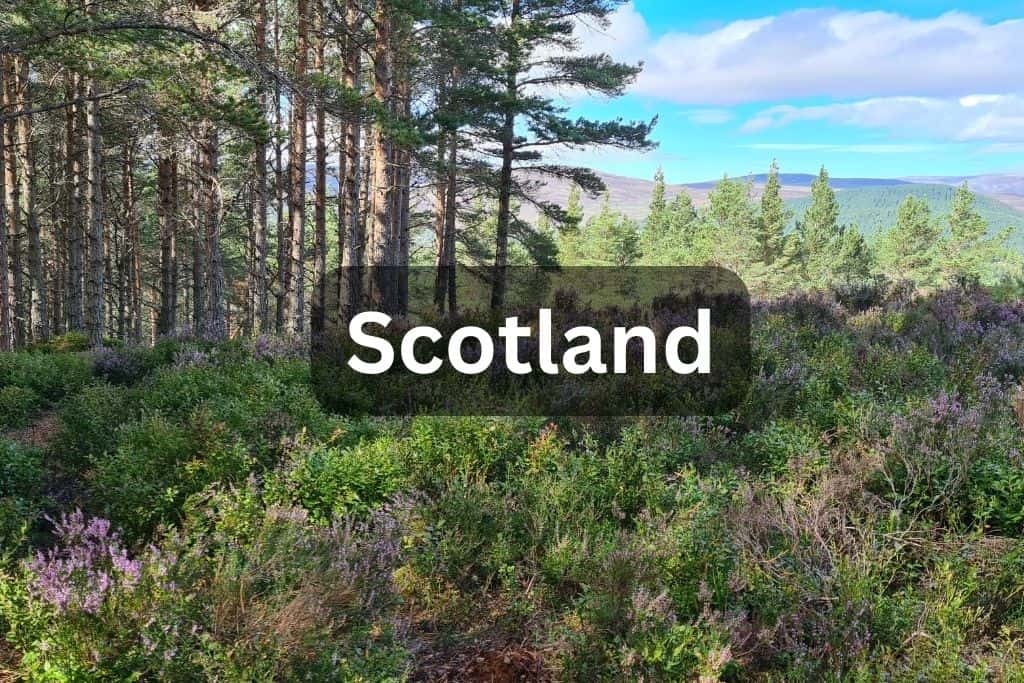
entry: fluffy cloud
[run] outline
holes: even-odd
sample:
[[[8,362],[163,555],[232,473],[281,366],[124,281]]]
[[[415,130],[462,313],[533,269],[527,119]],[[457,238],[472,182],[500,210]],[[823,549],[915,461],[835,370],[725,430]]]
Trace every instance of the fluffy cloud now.
[[[704,33],[672,32],[656,37],[631,2],[614,13],[609,28],[581,28],[580,36],[588,50],[606,52],[625,61],[645,61],[645,69],[632,91],[681,104],[724,105],[815,97],[842,99],[914,96],[929,98],[957,98],[979,93],[1005,93],[1019,91],[1024,80],[1024,59],[1020,59],[1019,46],[1024,44],[1024,19],[988,24],[968,13],[952,12],[932,19],[913,19],[889,12],[854,12],[820,9],[799,10],[769,17],[737,21]]]
[[[926,136],[966,142],[975,141],[1009,142],[1024,141],[1024,95],[975,95],[947,99],[928,97],[892,97],[872,98],[855,102],[800,107],[788,105],[777,106],[766,109],[744,123],[743,130],[752,132],[781,127],[800,121],[821,121],[867,128],[882,128],[907,136]]]

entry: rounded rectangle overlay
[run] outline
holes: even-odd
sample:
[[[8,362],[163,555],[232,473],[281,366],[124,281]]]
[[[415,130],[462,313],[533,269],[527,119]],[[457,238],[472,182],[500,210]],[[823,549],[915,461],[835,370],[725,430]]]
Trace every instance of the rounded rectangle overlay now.
[[[351,268],[327,274],[325,327],[311,336],[311,366],[314,391],[326,410],[342,414],[385,416],[437,415],[574,416],[663,416],[718,415],[734,409],[745,397],[751,384],[751,316],[749,295],[742,281],[729,270],[710,267],[507,267],[503,306],[492,306],[492,270],[460,266],[446,271],[428,267],[359,269]],[[454,294],[456,313],[449,312]]]

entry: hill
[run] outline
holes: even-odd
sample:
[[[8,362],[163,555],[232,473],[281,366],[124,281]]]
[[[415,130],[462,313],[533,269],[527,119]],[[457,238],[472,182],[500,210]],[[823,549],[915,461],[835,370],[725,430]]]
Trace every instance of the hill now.
[[[865,235],[871,236],[895,224],[898,206],[909,194],[924,200],[936,216],[948,215],[956,187],[944,184],[902,184],[898,185],[837,190],[837,196],[840,206],[840,220],[843,224],[857,224]],[[1024,214],[990,196],[978,195],[977,204],[979,212],[988,223],[993,234],[1007,227],[1018,228],[1013,240],[1015,244],[1024,247]],[[810,201],[808,197],[789,199],[787,203],[797,218],[803,214]]]
[[[606,186],[614,209],[635,220],[642,220],[646,218],[654,184],[652,180],[627,177],[604,173],[597,173]],[[666,184],[666,198],[670,201],[682,191],[687,191],[697,206],[706,206],[708,194],[720,180],[686,184]],[[564,206],[567,202],[571,184],[566,180],[546,179],[538,194],[538,199]],[[787,199],[795,199],[809,195],[809,181],[805,182],[802,174],[789,174],[783,177],[782,195]],[[590,216],[597,212],[603,201],[601,197],[589,197],[584,194],[583,201],[584,216]],[[523,206],[519,214],[526,220],[534,220],[537,212],[531,207]],[[757,198],[763,186],[763,177],[751,176],[754,182],[754,194]],[[888,183],[898,181],[878,181]]]
[[[907,195],[912,194],[926,200],[936,216],[948,213],[958,178],[933,179],[929,182],[919,179],[832,178],[832,185],[836,188],[841,207],[841,222],[858,224],[868,236],[893,224],[899,204]],[[998,184],[986,175],[977,188],[979,210],[994,232],[1013,225],[1021,229],[1015,237],[1013,242],[1024,248],[1024,195],[1006,193],[1024,191],[1005,177]],[[643,220],[646,216],[653,186],[653,181],[599,173],[605,183],[615,209],[636,220]],[[781,174],[783,195],[797,216],[803,214],[809,200],[809,187],[815,176],[806,174]],[[706,206],[708,194],[719,180],[685,184],[666,185],[666,196],[670,200],[682,191],[688,192],[698,206]],[[568,199],[569,183],[564,181],[549,181],[539,191],[539,198],[564,206]],[[590,216],[599,209],[602,199],[583,196],[584,215]],[[752,182],[754,198],[758,198],[765,179],[763,174],[744,177]],[[536,219],[536,212],[530,207],[522,207],[521,214],[527,220]]]
[[[831,185],[836,189],[847,189],[890,186],[899,186],[913,184],[908,180],[879,178],[831,178]],[[808,188],[818,176],[810,174],[781,173],[779,177],[783,187],[800,188]],[[752,182],[756,186],[763,186],[767,180],[767,174],[754,174],[740,177],[737,179]],[[714,188],[721,179],[688,184],[688,187],[692,188],[709,190]]]

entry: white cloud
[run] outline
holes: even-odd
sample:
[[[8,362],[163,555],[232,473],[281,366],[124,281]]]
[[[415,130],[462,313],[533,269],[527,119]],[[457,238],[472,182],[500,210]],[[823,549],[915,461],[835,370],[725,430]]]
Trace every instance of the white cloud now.
[[[948,99],[972,96],[976,93],[1005,93],[1019,91],[1024,80],[1024,59],[1020,59],[1019,46],[1024,44],[1024,19],[988,24],[969,14],[954,11],[932,19],[913,19],[889,12],[849,12],[827,9],[798,10],[768,17],[736,21],[704,33],[671,32],[656,38],[631,2],[612,15],[610,27],[601,31],[581,29],[580,36],[587,51],[606,52],[623,61],[645,61],[645,67],[632,92],[683,104],[724,105],[815,97],[841,99],[913,96]]]
[[[926,136],[956,141],[1000,141],[1007,142],[1024,141],[1024,95],[987,95],[966,95],[956,99],[944,99],[932,97],[891,97],[873,98],[854,102],[800,107],[788,105],[774,106],[760,112],[743,124],[742,131],[753,132],[782,127],[800,121],[821,121],[866,128],[880,128],[911,137]]]

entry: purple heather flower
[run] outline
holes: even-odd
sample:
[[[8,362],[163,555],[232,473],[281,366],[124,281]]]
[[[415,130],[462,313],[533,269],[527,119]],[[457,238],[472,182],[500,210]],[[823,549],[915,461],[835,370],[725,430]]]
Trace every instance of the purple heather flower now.
[[[142,574],[142,563],[129,558],[118,533],[112,529],[109,521],[101,518],[86,519],[80,509],[68,514],[62,514],[58,521],[52,520],[57,541],[52,549],[38,552],[34,558],[25,564],[33,576],[29,587],[35,597],[56,607],[60,612],[80,611],[90,614],[97,614],[109,596],[120,590],[130,590],[138,584]]]

